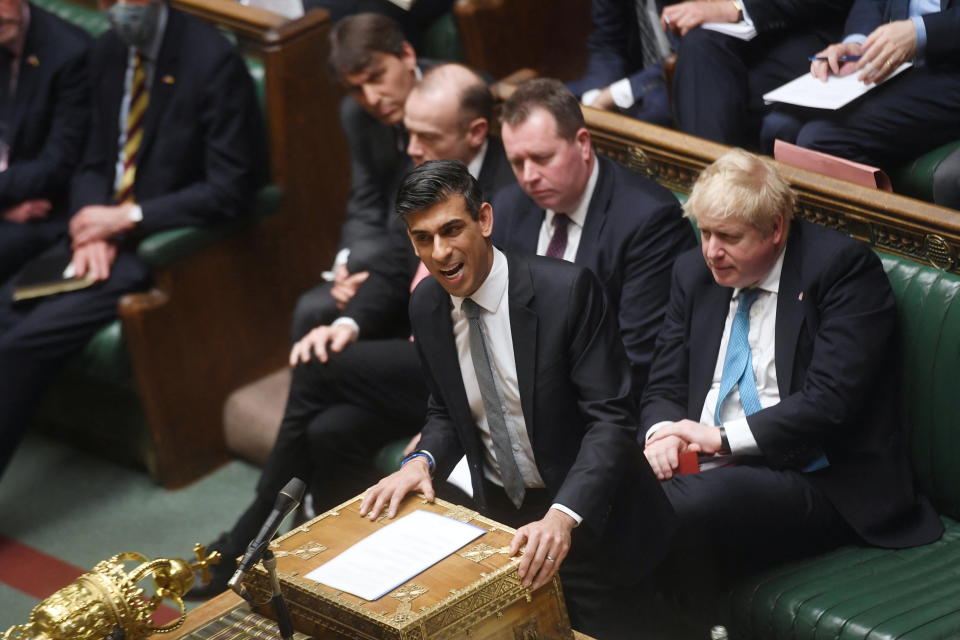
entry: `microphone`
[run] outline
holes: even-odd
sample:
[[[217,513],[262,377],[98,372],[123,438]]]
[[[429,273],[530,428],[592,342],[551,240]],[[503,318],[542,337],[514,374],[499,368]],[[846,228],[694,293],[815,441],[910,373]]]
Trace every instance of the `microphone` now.
[[[256,537],[248,546],[246,551],[228,585],[231,589],[236,590],[243,577],[263,556],[271,539],[273,538],[282,522],[300,503],[305,489],[305,483],[298,478],[292,478],[279,493],[273,509]]]

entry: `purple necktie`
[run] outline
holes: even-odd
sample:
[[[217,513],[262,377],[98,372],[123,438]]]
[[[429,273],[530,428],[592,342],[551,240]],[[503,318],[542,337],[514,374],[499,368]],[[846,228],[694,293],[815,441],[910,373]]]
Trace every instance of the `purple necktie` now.
[[[547,247],[546,256],[552,258],[563,259],[566,250],[568,237],[568,226],[571,220],[566,214],[556,213],[553,218],[554,232]]]

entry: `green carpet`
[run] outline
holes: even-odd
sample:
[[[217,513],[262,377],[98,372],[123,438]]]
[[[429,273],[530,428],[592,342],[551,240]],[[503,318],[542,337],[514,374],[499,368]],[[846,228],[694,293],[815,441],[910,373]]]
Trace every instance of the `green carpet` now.
[[[122,551],[136,551],[150,557],[191,557],[193,543],[209,543],[223,530],[229,527],[251,498],[260,471],[244,462],[232,462],[183,490],[169,491],[155,485],[144,472],[105,461],[40,435],[30,435],[23,443],[0,483],[0,534],[87,570],[101,560]],[[4,584],[0,584],[0,634],[11,625],[26,622],[37,600]],[[3,583],[3,569],[0,565],[0,583]]]

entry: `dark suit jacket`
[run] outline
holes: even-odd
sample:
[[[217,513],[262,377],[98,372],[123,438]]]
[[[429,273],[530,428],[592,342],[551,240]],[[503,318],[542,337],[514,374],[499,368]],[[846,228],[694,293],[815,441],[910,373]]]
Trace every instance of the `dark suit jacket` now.
[[[877,256],[865,245],[834,231],[798,220],[790,228],[777,301],[775,358],[781,402],[749,416],[747,421],[763,455],[763,462],[773,469],[800,469],[825,453],[831,466],[805,476],[822,489],[851,527],[868,543],[886,547],[903,547],[930,542],[940,536],[943,528],[927,502],[916,498],[905,452],[899,411],[897,319],[894,297]],[[716,284],[698,249],[679,257],[674,269],[671,300],[657,345],[650,380],[641,406],[641,426],[645,430],[660,420],[699,419],[712,379],[733,289]]]
[[[949,64],[953,66],[958,65],[957,57],[960,52],[960,4],[955,0],[941,0],[942,11],[922,16],[927,35],[927,43],[925,60],[932,65]],[[856,0],[846,21],[845,33],[869,35],[874,29],[890,21],[908,18],[909,0]]]
[[[570,84],[571,91],[578,96],[590,89],[605,87],[622,78],[630,78],[633,95],[643,95],[643,83],[647,80],[643,75],[642,51],[636,13],[636,0],[592,0],[593,29],[588,39],[588,68],[581,78]],[[744,5],[759,33],[840,20],[852,0],[745,0]],[[681,0],[657,2],[661,7]]]
[[[591,89],[606,87],[613,82],[630,76],[632,89],[635,96],[643,95],[641,74],[643,67],[642,51],[635,7],[635,0],[592,0],[592,16],[593,28],[588,39],[588,49],[589,53],[587,69],[581,77],[568,85],[573,93],[578,96]]]
[[[380,237],[359,242],[351,252],[351,271],[368,268],[371,274],[341,314],[352,318],[360,325],[362,338],[404,337],[410,334],[407,312],[410,284],[419,264],[406,233],[406,228],[402,221],[395,220],[386,239]],[[502,143],[499,138],[491,136],[488,140],[488,147],[478,179],[485,198],[516,182],[505,154]],[[361,264],[354,261],[362,253],[363,257]]]
[[[690,224],[684,219],[677,199],[664,187],[603,157],[598,157],[600,167],[597,183],[588,210],[575,262],[589,269],[599,277],[618,323],[631,365],[634,392],[638,398],[645,385],[655,343],[669,296],[670,274],[675,258],[696,243]],[[499,247],[535,255],[540,228],[546,213],[515,184],[501,193],[494,203],[494,243]]]
[[[89,121],[86,55],[91,39],[85,32],[38,7],[30,4],[30,21],[24,45],[16,93],[6,115],[10,152],[8,169],[0,174],[0,210],[30,199],[44,198],[53,202],[55,212],[64,206],[70,177],[79,162]]]
[[[340,116],[341,126],[347,138],[351,159],[351,175],[350,192],[344,222],[340,232],[339,247],[352,247],[360,239],[380,236],[387,230],[394,215],[393,206],[395,195],[403,176],[412,168],[406,152],[406,137],[402,124],[391,126],[384,124],[365,111],[355,99],[348,97],[343,98],[340,105]],[[417,60],[419,68],[424,72],[442,63],[422,58]]]
[[[660,559],[673,525],[673,513],[634,440],[636,432],[628,366],[614,320],[595,274],[577,265],[541,257],[508,253],[509,283],[509,312],[522,408],[537,467],[553,502],[559,502],[583,516],[583,524],[602,538],[609,561],[608,570],[626,582],[635,582]],[[416,345],[431,396],[420,446],[436,459],[435,477],[445,478],[465,453],[470,470],[475,499],[482,509],[487,502],[482,481],[483,449],[465,394],[453,333],[450,297],[433,278],[424,280],[411,296],[410,315]]]
[[[142,207],[144,218],[139,228],[145,233],[181,226],[206,224],[233,219],[246,211],[265,173],[263,124],[252,81],[238,52],[221,34],[197,20],[171,8],[152,81],[134,189],[137,203]],[[92,98],[93,124],[81,170],[74,178],[71,197],[72,212],[90,204],[114,204],[114,183],[118,150],[119,120],[129,48],[110,30],[95,42],[91,55],[91,68],[97,70]]]

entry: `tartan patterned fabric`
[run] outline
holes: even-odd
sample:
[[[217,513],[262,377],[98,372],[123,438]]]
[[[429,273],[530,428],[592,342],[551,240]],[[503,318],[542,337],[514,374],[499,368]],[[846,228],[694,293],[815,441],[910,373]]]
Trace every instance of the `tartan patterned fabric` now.
[[[280,634],[274,621],[250,611],[247,605],[241,604],[231,611],[183,637],[183,640],[280,640]],[[295,640],[309,640],[309,636],[297,632],[293,635]]]

